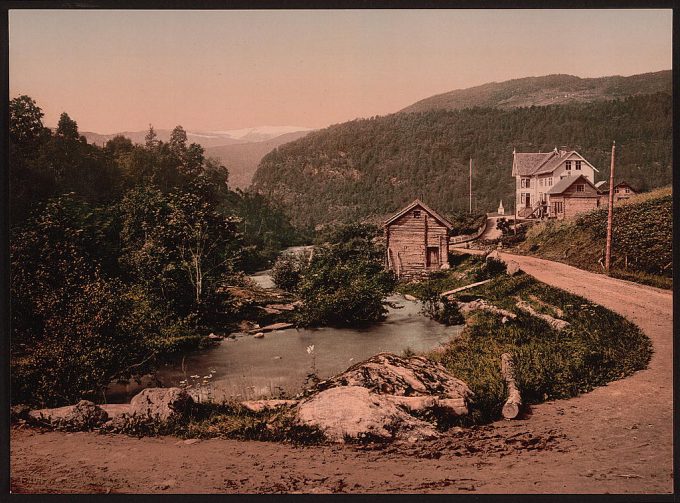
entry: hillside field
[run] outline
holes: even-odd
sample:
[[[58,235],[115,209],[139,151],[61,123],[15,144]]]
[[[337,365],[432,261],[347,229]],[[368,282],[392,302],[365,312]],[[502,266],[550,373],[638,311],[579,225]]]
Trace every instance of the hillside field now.
[[[672,188],[666,187],[615,204],[612,235],[612,276],[639,282],[663,288],[672,288],[672,269],[673,223]],[[595,272],[603,272],[603,266],[598,262],[604,255],[606,243],[607,207],[581,215],[575,220],[566,222],[550,221],[537,224],[527,232],[527,239],[514,251],[564,263]]]

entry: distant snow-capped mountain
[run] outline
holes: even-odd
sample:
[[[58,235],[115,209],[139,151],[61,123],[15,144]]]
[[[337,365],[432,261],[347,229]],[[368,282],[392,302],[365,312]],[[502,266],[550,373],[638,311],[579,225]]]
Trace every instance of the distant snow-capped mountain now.
[[[213,131],[200,134],[212,134],[220,136],[224,136],[233,139],[252,141],[263,141],[285,134],[303,131],[311,131],[311,128],[300,126],[260,126],[256,127],[238,129],[221,131]]]

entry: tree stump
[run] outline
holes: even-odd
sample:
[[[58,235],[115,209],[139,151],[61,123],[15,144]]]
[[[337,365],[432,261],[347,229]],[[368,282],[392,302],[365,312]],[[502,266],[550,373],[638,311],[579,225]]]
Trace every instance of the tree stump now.
[[[514,366],[512,356],[508,353],[503,353],[501,356],[501,371],[506,383],[508,391],[508,397],[502,409],[502,414],[505,419],[513,419],[518,416],[522,403],[520,393],[517,387],[514,374]]]

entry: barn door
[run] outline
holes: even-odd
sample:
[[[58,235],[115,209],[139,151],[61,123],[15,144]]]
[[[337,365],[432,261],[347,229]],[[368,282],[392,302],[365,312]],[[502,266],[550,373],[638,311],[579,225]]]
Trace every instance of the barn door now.
[[[439,247],[427,247],[427,267],[439,267]]]

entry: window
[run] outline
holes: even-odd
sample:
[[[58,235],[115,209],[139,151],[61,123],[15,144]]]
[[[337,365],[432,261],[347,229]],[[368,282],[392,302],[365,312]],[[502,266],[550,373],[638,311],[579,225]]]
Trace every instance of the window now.
[[[571,161],[566,161],[565,164],[565,168],[567,171],[571,171]]]
[[[563,202],[559,201],[561,202],[554,202],[554,212],[557,213],[563,213]]]
[[[577,170],[581,170],[582,168],[582,161],[578,160],[576,161],[575,162],[575,169]]]
[[[553,184],[553,178],[551,177],[547,179],[547,184],[548,186],[552,186]]]
[[[420,210],[415,210],[413,213],[414,218],[420,218],[421,212]]]
[[[629,188],[625,188],[625,193],[628,193],[626,194],[630,193],[630,189]]]
[[[544,184],[544,180],[545,179],[541,178],[539,180],[539,186],[543,186]]]
[[[531,188],[530,179],[531,178],[522,178],[521,181],[521,188]]]
[[[585,185],[583,184],[577,184],[576,187],[576,192],[585,192]]]

